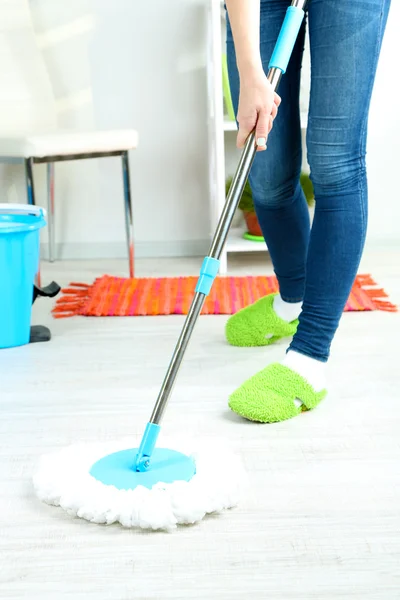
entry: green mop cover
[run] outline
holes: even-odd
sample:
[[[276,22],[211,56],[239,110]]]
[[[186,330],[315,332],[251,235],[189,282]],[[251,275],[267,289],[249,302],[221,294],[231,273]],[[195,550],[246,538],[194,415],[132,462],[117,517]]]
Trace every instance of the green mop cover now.
[[[229,405],[232,410],[239,415],[249,420],[266,423],[277,422],[292,418],[303,411],[315,408],[326,395],[326,390],[316,392],[310,384],[301,376],[289,368],[279,363],[273,363],[249,379],[230,396]],[[298,408],[295,403],[296,398],[304,404]]]
[[[225,332],[227,340],[231,345],[244,347],[259,346],[266,346],[284,337],[290,337],[295,334],[298,324],[298,320],[289,323],[280,318],[275,312],[273,308],[273,302],[276,294],[271,294],[264,297],[234,314],[227,322]]]

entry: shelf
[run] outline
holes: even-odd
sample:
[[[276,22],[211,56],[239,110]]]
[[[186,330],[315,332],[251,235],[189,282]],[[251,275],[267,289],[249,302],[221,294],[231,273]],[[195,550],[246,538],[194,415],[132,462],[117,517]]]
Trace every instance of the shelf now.
[[[237,126],[236,121],[234,121],[228,120],[225,116],[224,121],[224,131],[237,131]]]
[[[267,248],[265,242],[257,242],[244,239],[243,236],[244,230],[240,228],[233,228],[230,232],[228,238],[225,248],[227,252],[252,252],[267,251]]]

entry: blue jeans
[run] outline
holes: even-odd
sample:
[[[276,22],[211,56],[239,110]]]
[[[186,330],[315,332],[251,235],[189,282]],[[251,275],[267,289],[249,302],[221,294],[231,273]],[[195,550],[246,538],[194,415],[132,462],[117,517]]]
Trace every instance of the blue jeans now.
[[[281,80],[279,91],[282,102],[268,141],[268,151],[257,154],[249,178],[257,215],[268,247],[283,299],[288,302],[304,301],[298,328],[289,349],[322,361],[328,360],[331,345],[358,269],[366,236],[367,220],[366,138],[369,106],[381,44],[391,0],[310,0],[307,13],[311,56],[311,88],[307,138],[307,153],[316,200],[315,214],[311,231],[308,208],[299,182],[302,158],[299,101],[300,77],[306,27],[304,21],[286,73]],[[260,49],[265,72],[288,6],[288,0],[261,0]],[[227,17],[227,56],[232,98],[237,112],[239,93],[239,81],[232,32]]]

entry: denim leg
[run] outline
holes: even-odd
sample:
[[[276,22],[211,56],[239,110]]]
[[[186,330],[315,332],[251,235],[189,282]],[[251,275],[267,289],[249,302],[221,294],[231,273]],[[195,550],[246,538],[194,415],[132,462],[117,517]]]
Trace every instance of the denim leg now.
[[[328,360],[331,344],[357,272],[364,245],[367,225],[367,184],[365,159],[368,111],[382,39],[391,0],[371,0],[359,2],[352,0],[309,0],[309,23],[311,58],[311,93],[307,141],[308,157],[316,200],[315,216],[309,244],[305,293],[298,329],[289,348],[322,361]]]
[[[296,302],[303,299],[305,283],[305,268],[310,229],[309,215],[307,205],[299,181],[301,166],[301,136],[299,102],[300,75],[303,50],[305,29],[303,24],[286,73],[283,77],[278,92],[283,99],[275,120],[273,129],[268,138],[268,150],[257,154],[249,177],[257,216],[268,247],[283,299],[289,302]],[[260,39],[260,49],[265,73],[289,4],[288,0],[261,0]],[[231,28],[227,18],[227,57],[231,91],[234,107],[237,113],[239,95],[239,77]]]

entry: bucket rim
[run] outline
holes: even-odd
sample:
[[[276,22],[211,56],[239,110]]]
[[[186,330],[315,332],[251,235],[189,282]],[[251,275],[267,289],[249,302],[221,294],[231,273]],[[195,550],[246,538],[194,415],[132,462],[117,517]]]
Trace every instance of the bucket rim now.
[[[0,205],[0,235],[7,234],[14,234],[34,231],[40,229],[46,225],[45,212],[42,208],[29,205],[10,205],[10,207],[4,208],[8,205]],[[23,206],[23,210],[19,208]]]
[[[45,209],[39,206],[31,204],[7,203],[0,203],[0,215],[17,215],[15,214],[27,215],[46,218],[47,214]]]

